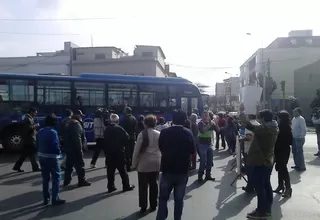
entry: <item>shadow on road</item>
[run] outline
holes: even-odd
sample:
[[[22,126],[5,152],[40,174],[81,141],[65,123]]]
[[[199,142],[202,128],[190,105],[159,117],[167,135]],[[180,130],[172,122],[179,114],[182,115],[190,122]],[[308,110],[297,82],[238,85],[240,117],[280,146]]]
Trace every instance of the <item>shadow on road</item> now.
[[[117,191],[117,192],[109,194],[108,194],[104,192],[89,196],[75,201],[69,202],[63,205],[59,206],[49,206],[45,209],[38,213],[36,217],[29,218],[29,220],[39,220],[49,218],[54,218],[54,217],[66,215],[70,213],[76,212],[89,205],[91,205],[108,198],[114,196],[118,195],[122,193],[122,191]]]
[[[32,191],[26,193],[11,197],[0,201],[0,212],[5,214],[0,215],[0,219],[2,220],[7,219],[13,219],[24,215],[31,210],[38,209],[41,204],[35,204],[42,200],[42,192],[40,191]]]
[[[136,220],[141,219],[151,213],[149,212],[143,213],[143,214],[138,211],[136,212],[135,212],[126,217],[123,217],[115,219],[116,220]]]
[[[289,173],[291,184],[297,184],[301,182],[301,172],[299,172],[295,170],[291,170]]]
[[[8,180],[1,183],[1,185],[19,185],[33,180],[37,180],[37,178],[39,182],[41,178],[41,173],[31,176],[26,176],[21,178]],[[19,175],[15,175],[14,177],[15,177]]]

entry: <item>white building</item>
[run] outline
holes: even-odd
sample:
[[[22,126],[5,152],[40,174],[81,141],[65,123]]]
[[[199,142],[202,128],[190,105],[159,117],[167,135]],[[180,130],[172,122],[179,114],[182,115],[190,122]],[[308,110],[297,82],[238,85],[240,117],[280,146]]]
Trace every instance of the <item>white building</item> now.
[[[165,56],[160,46],[153,46],[137,45],[135,48],[132,56],[130,56],[119,48],[113,47],[80,47],[70,42],[65,42],[63,50],[52,52],[39,53],[35,56],[25,57],[16,57],[0,58],[0,72],[13,73],[44,73],[42,74],[58,73],[74,75],[78,75],[82,73],[99,73],[120,74],[141,75],[150,76],[165,77],[169,74],[166,70],[165,60]]]
[[[299,68],[317,61],[320,57],[320,36],[313,36],[311,30],[306,30],[304,31],[291,31],[287,37],[280,37],[276,39],[267,47],[258,49],[246,62],[241,65],[240,70],[240,76],[241,86],[245,86],[251,84],[257,84],[256,77],[259,73],[263,74],[267,72],[267,67],[268,59],[270,62],[270,76],[277,82],[277,90],[272,95],[273,105],[279,105],[282,98],[282,94],[280,82],[284,80],[286,82],[285,97],[294,96],[294,71]]]

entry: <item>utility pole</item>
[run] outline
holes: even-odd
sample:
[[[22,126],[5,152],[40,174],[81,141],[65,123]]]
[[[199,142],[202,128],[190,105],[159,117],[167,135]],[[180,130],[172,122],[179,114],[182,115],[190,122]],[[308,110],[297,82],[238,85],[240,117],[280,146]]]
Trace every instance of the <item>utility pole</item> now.
[[[270,89],[270,85],[267,84],[267,80],[270,81],[269,78],[270,80],[270,59],[268,59],[267,62],[267,66],[265,76],[264,82],[265,80],[264,86],[265,84],[265,90],[266,92],[265,97],[267,94],[267,89]],[[268,93],[268,100],[266,100],[268,104],[268,107],[271,111],[271,95],[270,97]]]
[[[284,80],[280,82],[281,86],[282,96],[282,109],[285,109],[285,81]]]

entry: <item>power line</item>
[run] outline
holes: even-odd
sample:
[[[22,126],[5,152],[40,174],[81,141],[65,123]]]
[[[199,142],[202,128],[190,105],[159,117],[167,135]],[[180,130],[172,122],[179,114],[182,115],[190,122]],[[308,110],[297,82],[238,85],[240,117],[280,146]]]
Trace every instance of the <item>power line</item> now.
[[[0,18],[0,21],[4,21],[19,22],[48,22],[55,21],[53,22],[66,21],[89,21],[102,20],[106,20],[117,19],[114,17],[98,17],[94,18],[52,18],[36,19],[32,19],[28,18],[22,19],[4,18]]]
[[[33,33],[29,32],[31,33],[25,32],[0,32],[0,34],[9,35],[39,35],[44,36],[42,35],[49,36],[79,36],[84,34],[68,33]]]

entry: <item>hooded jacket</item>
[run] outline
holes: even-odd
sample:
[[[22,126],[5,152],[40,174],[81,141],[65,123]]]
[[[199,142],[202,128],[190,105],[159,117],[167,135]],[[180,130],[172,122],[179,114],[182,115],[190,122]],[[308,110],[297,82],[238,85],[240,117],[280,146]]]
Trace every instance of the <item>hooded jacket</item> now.
[[[277,122],[276,121],[273,121],[269,122],[263,123],[259,125],[247,124],[246,128],[254,133],[254,137],[249,150],[248,155],[248,165],[255,166],[273,166],[274,160],[274,149],[278,134],[279,131]]]

